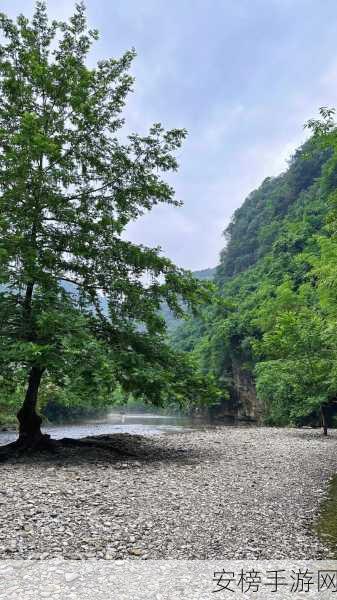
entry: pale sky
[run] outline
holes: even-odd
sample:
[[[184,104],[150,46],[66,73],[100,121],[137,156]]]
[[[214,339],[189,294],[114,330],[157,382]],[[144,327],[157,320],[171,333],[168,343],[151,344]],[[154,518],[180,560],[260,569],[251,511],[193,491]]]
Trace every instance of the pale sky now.
[[[190,133],[179,156],[180,170],[172,179],[178,198],[185,202],[182,208],[160,207],[131,225],[127,235],[134,241],[153,246],[161,246],[164,253],[181,266],[192,269],[200,269],[215,266],[224,243],[222,233],[232,214],[251,190],[257,187],[265,177],[278,174],[286,168],[286,161],[297,146],[305,140],[307,134],[302,127],[305,121],[317,115],[319,106],[337,106],[337,0],[180,0],[87,0],[90,27],[99,29],[101,38],[92,51],[95,59],[119,55],[134,46],[138,55],[131,71],[136,78],[134,94],[130,97],[126,112],[129,129],[145,134],[152,122],[160,121],[166,128],[185,127]],[[0,10],[13,17],[22,12],[29,17],[35,4],[30,0],[0,0]],[[70,0],[49,0],[48,5],[51,17],[64,18],[71,15],[73,4]]]

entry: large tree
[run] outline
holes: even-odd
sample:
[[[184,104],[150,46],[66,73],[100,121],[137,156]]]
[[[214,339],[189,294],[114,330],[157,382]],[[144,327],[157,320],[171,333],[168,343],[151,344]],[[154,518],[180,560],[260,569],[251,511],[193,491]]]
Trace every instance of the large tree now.
[[[122,235],[128,223],[161,202],[178,205],[172,188],[163,180],[163,173],[177,169],[175,154],[185,136],[185,130],[165,130],[156,123],[145,136],[124,134],[121,113],[133,83],[129,68],[134,57],[134,51],[126,52],[120,59],[100,60],[94,68],[87,66],[88,52],[99,34],[87,28],[84,4],[78,4],[69,22],[48,22],[45,3],[37,2],[32,21],[20,15],[15,22],[1,14],[0,81],[0,373],[3,388],[10,388],[16,376],[27,380],[25,397],[18,415],[20,427],[19,444],[32,447],[42,443],[41,420],[36,408],[41,381],[53,379],[60,384],[73,378],[77,386],[81,383],[94,394],[103,387],[108,395],[117,383],[158,403],[162,397],[192,395],[202,392],[203,380],[193,376],[193,367],[184,357],[172,354],[164,339],[164,323],[157,311],[164,300],[176,314],[180,314],[180,299],[192,307],[204,292],[194,278],[161,255],[160,250],[133,244]],[[188,385],[181,389],[184,377]]]

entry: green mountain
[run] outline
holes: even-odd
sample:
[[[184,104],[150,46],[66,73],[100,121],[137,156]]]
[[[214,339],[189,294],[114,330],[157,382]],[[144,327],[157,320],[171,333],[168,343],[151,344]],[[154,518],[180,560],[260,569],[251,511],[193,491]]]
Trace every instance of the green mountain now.
[[[337,169],[330,164],[331,150],[317,147],[312,141],[308,141],[293,156],[286,171],[279,176],[265,179],[259,188],[251,193],[234,215],[224,234],[226,241],[214,279],[218,286],[219,291],[214,303],[205,310],[202,319],[191,319],[176,329],[172,339],[176,347],[193,353],[197,357],[201,371],[213,374],[223,393],[223,401],[217,409],[219,414],[254,420],[266,419],[270,422],[290,422],[291,408],[283,409],[277,417],[275,406],[270,407],[266,401],[266,393],[257,375],[259,363],[273,358],[264,351],[263,357],[257,348],[278,318],[276,306],[283,288],[287,285],[293,295],[299,294],[308,281],[312,267],[310,257],[319,256],[320,250],[317,235],[322,233],[328,208],[327,198],[331,189],[337,186]],[[286,382],[283,388],[274,393],[288,398],[287,393],[290,384]],[[282,307],[286,311],[291,308],[292,299]]]
[[[203,270],[195,271],[193,273],[194,277],[200,280],[213,280],[215,276],[216,272],[216,268],[208,268]]]

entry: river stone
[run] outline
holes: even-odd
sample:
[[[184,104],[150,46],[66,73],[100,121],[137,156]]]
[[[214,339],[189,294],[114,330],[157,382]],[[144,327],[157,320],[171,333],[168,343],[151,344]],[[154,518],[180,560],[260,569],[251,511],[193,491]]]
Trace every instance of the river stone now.
[[[244,559],[325,559],[332,553],[326,543],[318,539],[313,526],[317,519],[319,508],[327,493],[329,481],[336,471],[337,430],[324,438],[319,430],[233,427],[224,426],[202,431],[195,430],[153,437],[118,434],[104,440],[105,448],[60,448],[57,457],[47,455],[27,456],[1,464],[2,481],[6,483],[7,494],[0,493],[0,559],[65,558],[103,558],[112,556],[106,560],[134,558],[155,560],[164,559],[217,559],[238,557]],[[113,452],[114,446],[127,453],[125,457]]]

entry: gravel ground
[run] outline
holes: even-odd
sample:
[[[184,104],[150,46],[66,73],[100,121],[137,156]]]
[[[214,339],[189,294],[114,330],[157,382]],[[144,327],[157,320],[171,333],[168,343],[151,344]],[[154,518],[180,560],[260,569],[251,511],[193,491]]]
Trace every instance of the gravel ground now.
[[[328,558],[329,552],[314,535],[312,525],[327,488],[329,478],[337,472],[337,432],[333,432],[325,439],[319,431],[263,428],[223,427],[217,429],[165,435],[152,438],[122,434],[102,439],[103,449],[64,448],[55,456],[26,457],[1,464],[0,505],[0,558],[44,558],[61,557],[75,559],[89,558],[194,559],[216,558],[241,559],[305,559]],[[110,449],[117,445],[125,455],[118,455]]]

